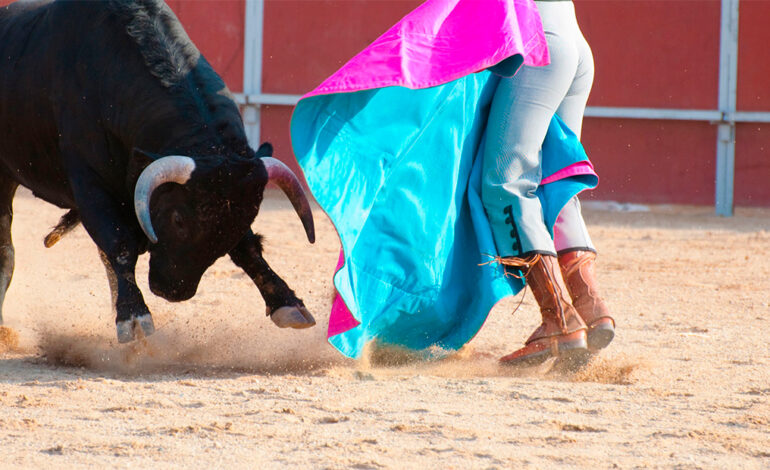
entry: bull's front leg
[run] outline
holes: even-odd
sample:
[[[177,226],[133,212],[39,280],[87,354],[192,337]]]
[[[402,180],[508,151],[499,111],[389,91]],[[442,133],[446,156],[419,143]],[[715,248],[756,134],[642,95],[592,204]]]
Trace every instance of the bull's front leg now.
[[[229,254],[234,263],[246,272],[258,288],[265,301],[267,314],[276,325],[282,328],[291,328],[300,329],[315,326],[315,320],[303,303],[280,277],[274,272],[263,258],[262,253],[261,237],[249,231]]]
[[[137,328],[141,329],[142,333],[146,336],[153,334],[155,330],[151,314],[144,301],[135,279],[134,269],[126,269],[124,263],[125,259],[120,257],[114,260],[100,249],[99,254],[106,271],[111,292],[113,312],[116,316],[116,325],[118,341],[122,343],[130,342],[135,339]],[[136,256],[132,263],[136,264]]]
[[[112,293],[113,306],[116,317],[117,338],[120,343],[132,341],[135,337],[135,329],[140,327],[145,336],[152,334],[154,330],[152,318],[135,278],[135,268],[143,235],[132,218],[132,213],[125,210],[101,184],[100,179],[96,178],[88,168],[81,167],[70,176],[73,192],[83,226],[99,249],[102,261],[105,266]]]
[[[82,223],[96,243],[99,249],[99,254],[106,271],[111,293],[113,311],[116,321],[117,338],[120,343],[126,343],[135,339],[137,328],[146,336],[151,335],[155,330],[151,314],[144,300],[135,278],[135,268],[139,253],[138,245],[129,228],[116,221],[106,221],[102,213],[102,219],[93,223],[88,222],[87,212],[81,208]]]
[[[129,342],[135,339],[137,328],[146,336],[151,335],[155,330],[152,317],[135,279],[135,268],[139,252],[136,241],[124,233],[131,231],[125,227],[117,228],[113,234],[100,234],[98,228],[92,231],[86,221],[85,213],[83,216],[83,224],[89,232],[99,248],[99,254],[106,271],[111,292],[112,305],[116,320],[117,339],[121,343]]]

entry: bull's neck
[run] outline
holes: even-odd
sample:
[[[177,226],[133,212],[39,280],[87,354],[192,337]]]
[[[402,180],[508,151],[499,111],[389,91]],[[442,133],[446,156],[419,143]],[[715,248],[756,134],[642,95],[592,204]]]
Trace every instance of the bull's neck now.
[[[169,87],[160,87],[156,84],[146,94],[146,98],[132,115],[132,129],[134,146],[143,150],[165,155],[175,154],[190,155],[210,155],[214,152],[225,150],[238,153],[248,153],[248,144],[238,108],[218,75],[202,60],[198,67],[191,71],[182,82]]]

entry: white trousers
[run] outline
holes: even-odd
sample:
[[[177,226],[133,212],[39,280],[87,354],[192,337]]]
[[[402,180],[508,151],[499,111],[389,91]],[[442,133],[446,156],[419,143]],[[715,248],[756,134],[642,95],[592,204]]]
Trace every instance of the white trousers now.
[[[500,256],[525,256],[536,253],[553,254],[579,249],[595,251],[584,222],[577,197],[573,198],[562,210],[555,225],[553,239],[545,226],[542,207],[535,193],[542,178],[541,147],[554,112],[580,137],[584,111],[593,81],[594,67],[591,51],[578,26],[573,3],[569,1],[555,2],[536,2],[542,19],[552,63],[544,67],[523,67],[514,77],[501,79],[492,101],[487,129],[487,138],[483,163],[482,198],[493,232]]]

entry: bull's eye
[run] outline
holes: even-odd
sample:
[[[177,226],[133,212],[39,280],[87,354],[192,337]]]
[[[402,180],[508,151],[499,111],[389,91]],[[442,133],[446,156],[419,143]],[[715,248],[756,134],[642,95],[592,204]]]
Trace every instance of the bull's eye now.
[[[181,214],[175,210],[171,213],[171,222],[173,227],[176,232],[178,237],[182,238],[186,238],[188,234],[187,231],[186,225],[183,218]]]

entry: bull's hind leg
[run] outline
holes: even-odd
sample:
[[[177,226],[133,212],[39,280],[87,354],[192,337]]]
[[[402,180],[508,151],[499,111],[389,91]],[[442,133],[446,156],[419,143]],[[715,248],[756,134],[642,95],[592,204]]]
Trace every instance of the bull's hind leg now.
[[[315,324],[315,320],[303,303],[288,286],[270,267],[262,256],[261,238],[250,231],[229,254],[234,263],[247,273],[258,288],[266,303],[267,314],[276,325],[283,328],[289,327],[298,329],[311,327]]]
[[[3,322],[2,307],[6,293],[12,278],[15,261],[15,253],[11,235],[11,229],[13,214],[13,210],[12,203],[18,184],[5,177],[0,177],[0,326]]]

